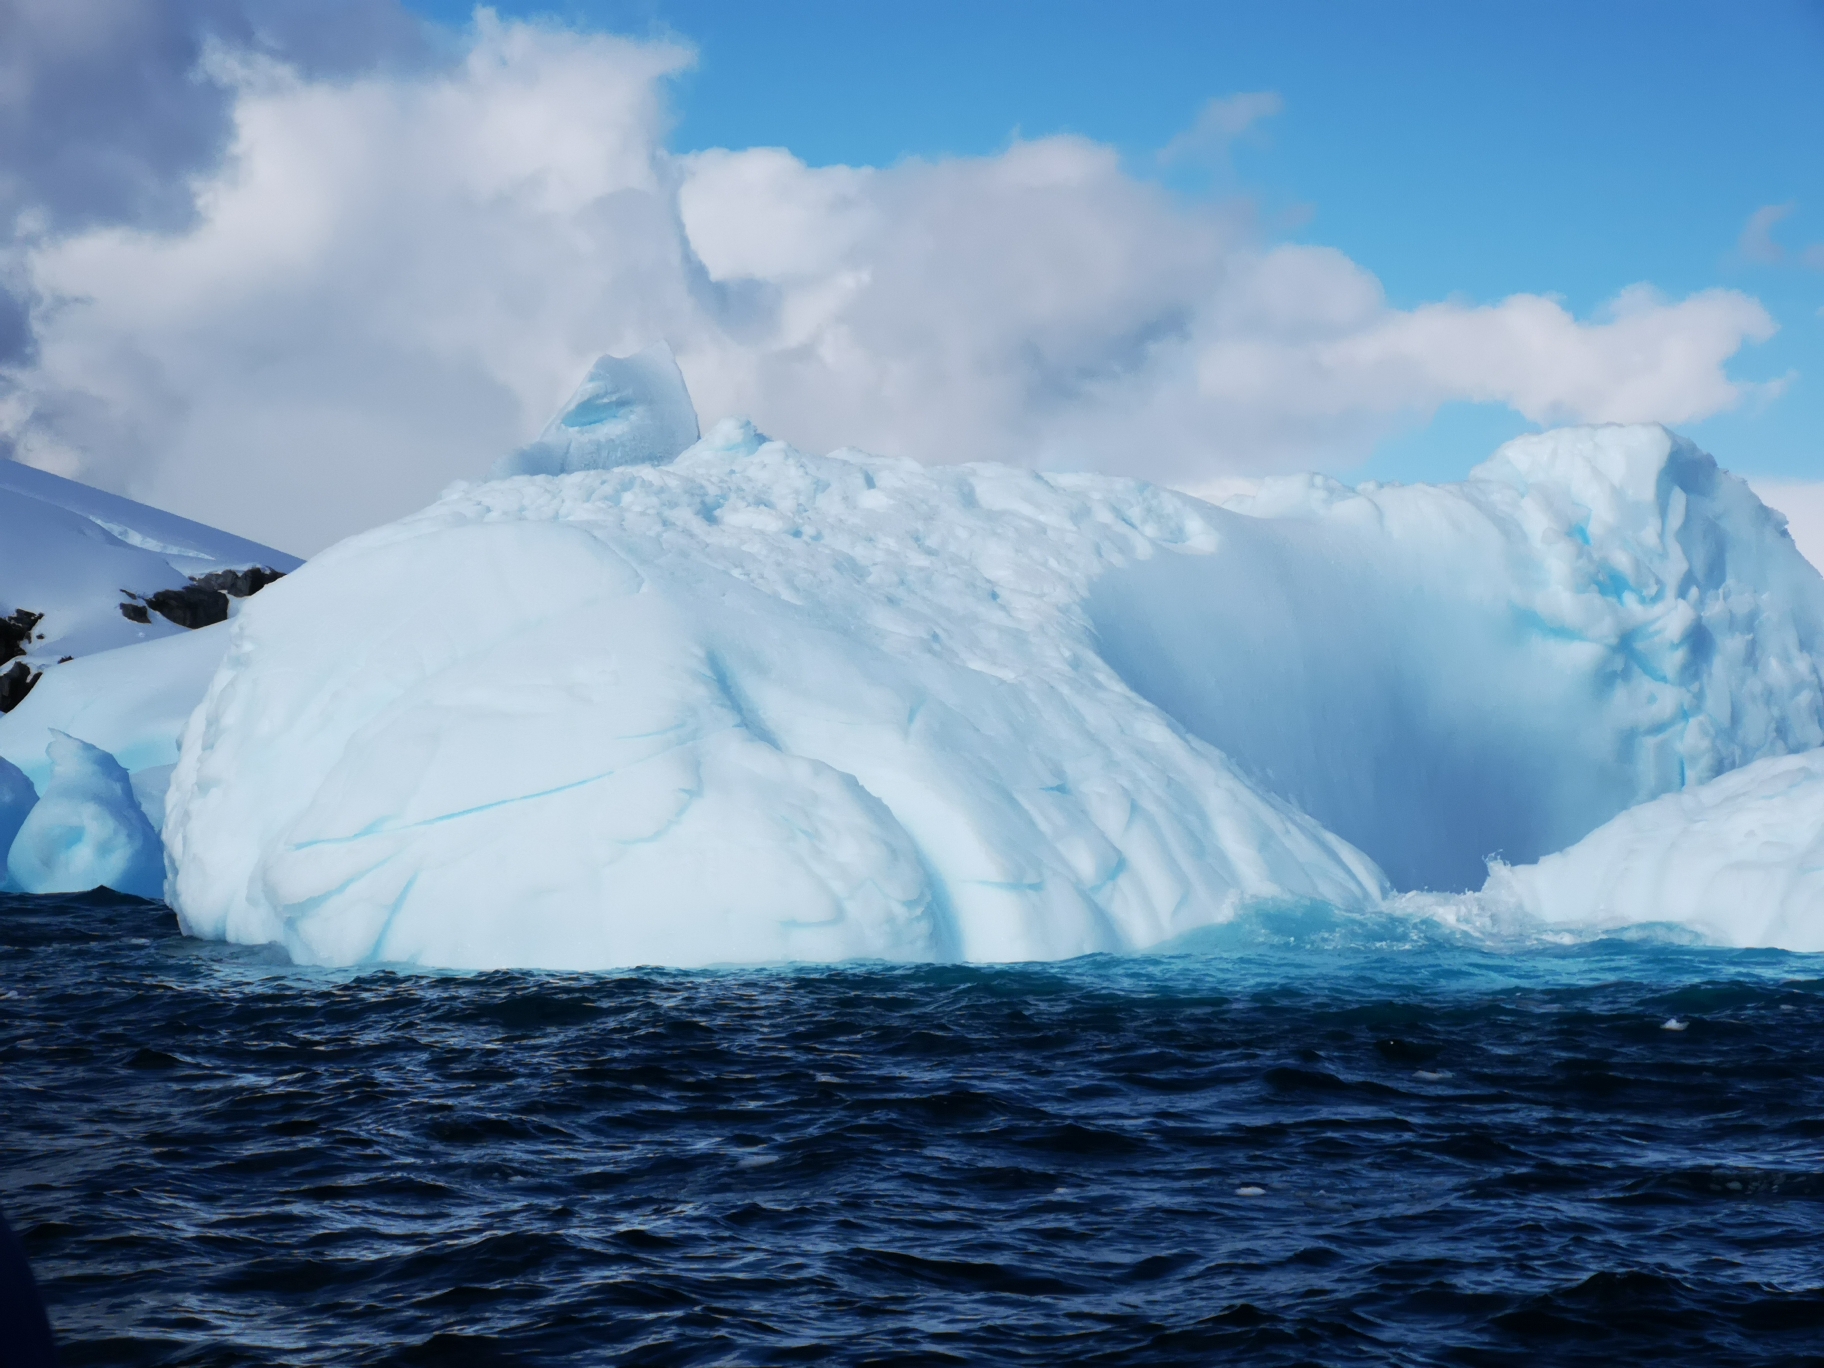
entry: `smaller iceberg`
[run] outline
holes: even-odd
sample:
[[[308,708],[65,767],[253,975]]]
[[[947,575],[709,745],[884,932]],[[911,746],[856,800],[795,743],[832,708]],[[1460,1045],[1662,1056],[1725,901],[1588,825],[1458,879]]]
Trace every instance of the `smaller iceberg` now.
[[[137,800],[128,774],[109,753],[58,731],[49,743],[50,774],[41,796],[28,812],[11,842],[6,863],[11,882],[27,893],[81,892],[102,886],[149,899],[161,897],[164,873],[160,840]]]
[[[14,886],[4,871],[3,857],[10,848],[21,826],[37,800],[37,791],[22,770],[0,757],[0,888],[11,890]]]
[[[558,416],[550,422],[535,441],[499,460],[492,472],[493,479],[522,475],[558,475],[632,465],[657,465],[668,461],[699,441],[698,419],[683,377],[668,346],[660,342],[626,357],[602,356]]]
[[[1549,925],[1598,930],[1647,923],[1677,923],[1720,945],[1824,952],[1824,750],[1761,759],[1704,784],[1630,808],[1567,849],[1525,866],[1495,865],[1477,901],[1490,912],[1519,912]]]

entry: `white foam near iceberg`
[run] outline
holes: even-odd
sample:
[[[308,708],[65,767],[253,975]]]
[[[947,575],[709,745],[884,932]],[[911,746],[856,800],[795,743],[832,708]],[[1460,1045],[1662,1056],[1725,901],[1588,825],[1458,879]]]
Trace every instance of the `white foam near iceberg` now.
[[[983,466],[932,468],[850,452],[812,458],[729,422],[674,460],[459,486],[426,511],[342,543],[245,605],[205,701],[189,721],[169,795],[167,895],[191,934],[283,946],[301,962],[581,968],[858,957],[1019,960],[1142,948],[1226,918],[1251,901],[1298,897],[1368,907],[1389,891],[1377,865],[1319,817],[1417,883],[1460,888],[1466,865],[1497,849],[1521,858],[1573,841],[1624,807],[1751,761],[1824,742],[1824,585],[1746,488],[1661,428],[1572,430],[1510,445],[1464,486],[1351,491],[1322,480],[1277,484],[1242,512],[1131,481]]]

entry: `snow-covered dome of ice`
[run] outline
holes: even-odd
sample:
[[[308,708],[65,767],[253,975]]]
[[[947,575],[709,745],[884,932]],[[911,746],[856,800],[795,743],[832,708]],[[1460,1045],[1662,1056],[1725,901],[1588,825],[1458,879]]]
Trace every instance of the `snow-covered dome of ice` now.
[[[1245,509],[1224,509],[1134,481],[987,466],[931,467],[848,452],[814,458],[727,423],[674,460],[460,486],[424,512],[342,543],[245,605],[207,697],[190,721],[169,795],[167,896],[192,934],[282,944],[300,961],[587,967],[855,957],[1033,959],[1154,945],[1267,898],[1372,905],[1388,891],[1376,859],[1404,886],[1472,887],[1487,853],[1523,861],[1575,840],[1623,808],[1758,759],[1824,743],[1824,584],[1746,487],[1662,428],[1573,429],[1511,444],[1461,486],[1349,489],[1321,479],[1272,483]]]

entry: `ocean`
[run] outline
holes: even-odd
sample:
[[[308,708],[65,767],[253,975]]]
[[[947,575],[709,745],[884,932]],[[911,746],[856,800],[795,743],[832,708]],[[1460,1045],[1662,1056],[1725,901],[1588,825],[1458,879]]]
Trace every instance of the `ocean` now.
[[[269,951],[188,941],[163,906],[101,896],[0,898],[0,1206],[30,1256],[66,1364],[252,1365],[837,1364],[1824,1364],[1824,956],[1709,949],[1662,937],[1489,948],[1417,921],[1273,908],[1166,953],[1019,966],[863,965],[582,974],[300,970]]]

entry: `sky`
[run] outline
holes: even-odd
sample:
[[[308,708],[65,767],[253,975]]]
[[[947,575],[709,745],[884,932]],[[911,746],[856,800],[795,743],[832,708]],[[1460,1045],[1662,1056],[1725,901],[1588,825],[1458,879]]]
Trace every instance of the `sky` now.
[[[1661,420],[1802,503],[1824,460],[1824,3],[1343,4],[810,3],[608,0],[472,9],[435,0],[0,0],[0,252],[0,441],[17,458],[302,552],[419,505],[535,433],[598,353],[669,341],[706,421],[737,412],[808,450],[850,445],[927,460],[989,459],[1141,476],[1197,491],[1245,477],[1316,467],[1346,479],[1458,479],[1507,436],[1566,421]]]

